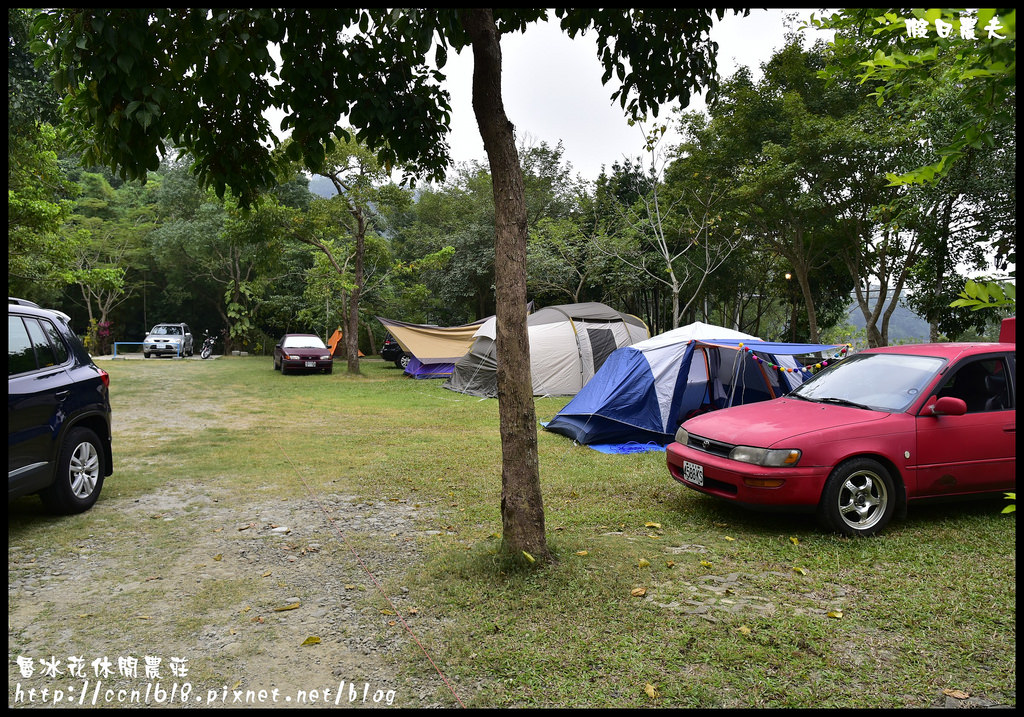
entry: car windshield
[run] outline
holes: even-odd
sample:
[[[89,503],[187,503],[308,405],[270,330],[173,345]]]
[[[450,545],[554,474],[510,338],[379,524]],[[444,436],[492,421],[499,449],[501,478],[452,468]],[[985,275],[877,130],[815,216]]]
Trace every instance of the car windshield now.
[[[161,326],[157,325],[151,332],[152,335],[181,335],[181,328],[177,326]]]
[[[871,410],[890,412],[905,411],[944,364],[944,359],[935,357],[878,353],[852,356],[816,375],[788,395],[812,401],[854,406]]]
[[[322,340],[314,336],[293,336],[285,338],[283,344],[283,348],[312,348],[325,349],[326,347]]]

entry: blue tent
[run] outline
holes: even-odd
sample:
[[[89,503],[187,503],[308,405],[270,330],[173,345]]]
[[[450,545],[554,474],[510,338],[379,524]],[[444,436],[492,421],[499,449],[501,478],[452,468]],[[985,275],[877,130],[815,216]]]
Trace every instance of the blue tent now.
[[[847,349],[845,345],[827,344],[795,344],[764,342],[752,337],[740,338],[732,331],[703,324],[687,326],[614,351],[601,368],[574,398],[544,426],[548,430],[565,435],[582,444],[617,444],[631,442],[665,444],[671,442],[680,423],[692,415],[729,406],[772,399],[791,391],[810,375],[794,357],[798,355],[820,354],[826,362]]]

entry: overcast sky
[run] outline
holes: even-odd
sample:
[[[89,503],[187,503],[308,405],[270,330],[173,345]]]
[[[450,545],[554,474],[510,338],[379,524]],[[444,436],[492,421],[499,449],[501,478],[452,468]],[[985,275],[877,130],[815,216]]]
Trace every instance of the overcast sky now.
[[[503,97],[507,114],[515,126],[520,142],[525,137],[530,145],[545,142],[554,147],[561,140],[565,151],[564,157],[584,179],[595,180],[603,166],[642,154],[643,138],[640,128],[628,126],[622,108],[609,99],[617,84],[603,85],[593,32],[573,40],[561,32],[556,22],[534,24],[524,33],[502,37],[503,72]],[[794,12],[807,19],[812,10],[752,10],[747,17],[728,16],[713,26],[712,37],[719,44],[718,67],[721,78],[730,76],[741,66],[749,66],[758,78],[761,64],[783,45],[785,16]],[[453,162],[487,161],[471,106],[472,53],[466,50],[458,56],[450,56],[445,69],[452,102],[452,131],[449,138]],[[704,109],[702,98],[695,98],[688,109]],[[670,120],[672,115],[663,107],[657,120]]]

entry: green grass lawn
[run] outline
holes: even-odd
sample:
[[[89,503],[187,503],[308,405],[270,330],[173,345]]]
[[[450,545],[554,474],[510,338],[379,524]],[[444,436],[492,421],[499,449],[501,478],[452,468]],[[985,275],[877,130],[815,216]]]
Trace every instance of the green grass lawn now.
[[[269,357],[177,362],[107,361],[115,416],[115,472],[100,500],[132,498],[184,476],[199,476],[222,496],[298,499],[332,492],[416,502],[435,535],[425,537],[402,582],[435,625],[420,639],[454,685],[476,685],[468,706],[559,707],[927,707],[944,705],[943,690],[957,690],[991,702],[1015,705],[1015,516],[1002,514],[999,500],[918,508],[874,539],[850,540],[821,532],[810,517],[747,512],[689,491],[670,479],[662,453],[607,456],[541,430],[538,439],[548,538],[558,560],[547,567],[499,558],[500,448],[497,403],[444,390],[439,380],[408,380],[390,363],[363,361],[361,376],[348,376],[342,363],[331,376],[283,376],[271,370]],[[402,657],[410,672],[430,674],[433,670],[412,643]],[[549,420],[568,399],[537,399],[538,420]],[[157,432],[146,425],[144,406],[174,414]]]

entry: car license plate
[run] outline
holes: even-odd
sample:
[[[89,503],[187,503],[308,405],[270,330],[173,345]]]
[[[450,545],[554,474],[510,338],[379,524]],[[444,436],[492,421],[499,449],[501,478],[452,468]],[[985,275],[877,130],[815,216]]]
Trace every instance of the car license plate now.
[[[694,464],[684,460],[683,467],[683,476],[685,480],[699,486],[703,486],[704,479],[703,474],[703,467],[698,464]]]
[[[305,367],[309,368],[313,368],[317,366],[315,361],[306,361],[305,363]]]

